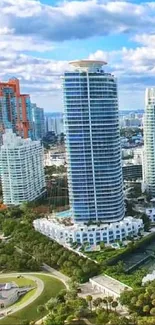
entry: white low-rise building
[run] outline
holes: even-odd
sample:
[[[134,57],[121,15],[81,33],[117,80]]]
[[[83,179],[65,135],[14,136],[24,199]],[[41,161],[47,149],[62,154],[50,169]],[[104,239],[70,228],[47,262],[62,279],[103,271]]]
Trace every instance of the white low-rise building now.
[[[55,165],[57,167],[61,166],[66,164],[66,157],[65,153],[58,152],[54,152],[54,153],[50,150],[44,153],[44,164],[45,168],[47,166],[51,166]]]
[[[149,207],[151,208],[146,208],[146,214],[149,218],[151,222],[155,222],[155,207]]]
[[[117,280],[109,276],[105,275],[101,275],[89,279],[89,281],[91,284],[93,289],[98,291],[102,293],[106,296],[110,296],[116,299],[119,298],[121,293],[125,290],[132,290],[132,288]]]
[[[90,245],[96,245],[103,241],[104,243],[108,244],[113,242],[117,240],[123,241],[128,237],[130,237],[138,235],[139,231],[143,229],[143,221],[140,219],[136,219],[132,217],[125,217],[122,221],[113,223],[96,225],[98,224],[87,225],[82,223],[74,223],[70,221],[65,222],[65,219],[60,218],[56,217],[47,217],[49,218],[36,219],[33,223],[35,229],[43,234],[56,241],[64,245],[71,242],[76,242],[82,244],[89,242]]]

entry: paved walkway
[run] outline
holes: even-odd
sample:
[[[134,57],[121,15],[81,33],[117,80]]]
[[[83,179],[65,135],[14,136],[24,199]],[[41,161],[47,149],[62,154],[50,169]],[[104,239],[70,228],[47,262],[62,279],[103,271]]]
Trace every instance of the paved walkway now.
[[[42,268],[48,272],[53,276],[57,278],[64,283],[67,288],[68,288],[68,283],[70,279],[69,277],[58,271],[48,265],[44,263],[42,266]]]
[[[39,297],[42,292],[44,288],[44,284],[42,280],[36,277],[34,276],[36,275],[30,275],[26,273],[12,273],[6,274],[8,273],[2,273],[4,274],[0,274],[0,279],[5,277],[7,278],[12,277],[16,278],[16,277],[21,275],[26,278],[29,279],[30,279],[36,282],[37,287],[36,291],[28,300],[24,302],[20,305],[14,305],[1,310],[1,313],[4,313],[5,315],[6,316],[0,317],[0,320],[7,316],[8,313],[10,315],[26,307],[35,300]]]

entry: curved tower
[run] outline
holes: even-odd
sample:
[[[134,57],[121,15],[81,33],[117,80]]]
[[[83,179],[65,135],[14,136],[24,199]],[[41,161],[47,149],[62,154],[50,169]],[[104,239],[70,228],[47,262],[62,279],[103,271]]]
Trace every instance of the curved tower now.
[[[155,197],[155,88],[147,88],[145,94],[145,104],[144,125],[144,147],[143,168],[143,179],[145,186],[146,190],[151,194],[151,196]]]
[[[76,70],[72,72],[65,72],[63,78],[64,112],[66,139],[66,148],[68,164],[68,177],[70,204],[75,222],[87,222],[91,221],[98,222],[115,222],[121,220],[124,216],[124,209],[123,186],[121,160],[119,121],[118,107],[117,86],[116,80],[114,76],[103,71],[102,66],[107,63],[100,61],[81,60],[69,62]]]

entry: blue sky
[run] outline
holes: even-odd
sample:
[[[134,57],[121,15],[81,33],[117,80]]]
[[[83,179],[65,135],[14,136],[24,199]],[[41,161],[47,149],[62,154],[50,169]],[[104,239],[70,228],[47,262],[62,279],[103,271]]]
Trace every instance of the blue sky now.
[[[118,85],[120,109],[140,109],[144,107],[144,95],[146,86],[155,86],[155,2],[135,1],[79,0],[75,1],[39,0],[0,0],[0,7],[1,16],[0,21],[0,77],[2,81],[14,76],[18,77],[21,81],[21,87],[23,92],[30,93],[32,100],[36,102],[38,106],[42,106],[48,111],[62,111],[62,106],[61,75],[68,67],[68,61],[70,60],[86,58],[107,60],[108,65],[105,69],[115,74],[118,79]]]

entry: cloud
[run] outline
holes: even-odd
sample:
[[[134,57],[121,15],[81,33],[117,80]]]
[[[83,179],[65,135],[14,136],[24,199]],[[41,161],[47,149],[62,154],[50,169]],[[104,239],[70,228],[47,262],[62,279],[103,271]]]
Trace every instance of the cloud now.
[[[12,76],[16,76],[20,79],[23,91],[34,95],[43,93],[47,96],[47,92],[49,95],[56,91],[56,92],[60,90],[61,86],[61,81],[60,77],[63,72],[68,68],[68,61],[59,61],[44,59],[32,56],[25,54],[16,53],[12,54],[0,55],[0,80],[6,80],[12,77]]]
[[[144,92],[145,88],[151,86],[155,86],[155,44],[153,41],[155,37],[154,35],[141,34],[134,37],[134,40],[141,44],[146,46],[134,48],[129,48],[124,47],[117,51],[105,52],[101,50],[96,51],[95,53],[91,53],[89,57],[91,59],[100,59],[107,60],[109,64],[109,71],[113,73],[118,79],[119,84],[119,88],[121,95],[124,93],[128,94],[131,102],[133,98],[129,93],[136,93],[141,92],[141,96],[145,97],[144,96]]]
[[[2,31],[0,28],[0,51],[7,51],[9,50],[11,52],[24,52],[22,51],[28,52],[33,51],[42,53],[41,52],[53,51],[52,50],[54,49],[54,45],[53,45],[49,42],[40,40],[31,36],[26,36],[28,37],[13,35],[13,30],[12,33],[8,33],[7,28],[5,30],[5,27]]]
[[[145,3],[138,4],[122,1],[102,1],[97,0],[77,1],[65,1],[53,6],[43,4],[39,1],[31,0],[19,0],[15,1],[11,0],[0,0],[0,8],[1,16],[6,24],[6,28],[13,29],[15,35],[35,36],[53,42],[57,42],[74,39],[83,39],[95,36],[102,36],[110,34],[136,32],[141,29],[141,31],[149,31],[154,29],[155,25],[154,17],[155,13],[155,6]]]
[[[118,77],[119,85],[120,98],[123,98],[123,105],[126,98],[130,98],[138,96],[140,103],[140,96],[143,96],[144,88],[148,85],[155,85],[155,35],[153,32],[155,29],[155,3],[141,3],[137,4],[123,1],[93,0],[79,1],[70,1],[58,2],[57,5],[44,5],[38,0],[0,0],[0,10],[1,14],[0,23],[0,79],[5,80],[13,76],[17,77],[21,80],[22,90],[32,95],[37,101],[38,105],[43,105],[43,96],[46,107],[52,98],[60,104],[61,92],[61,84],[60,75],[67,69],[69,69],[68,62],[64,61],[41,58],[41,52],[48,52],[61,45],[62,41],[77,39],[86,39],[96,36],[106,36],[110,34],[116,34],[125,33],[137,46],[129,48],[124,47],[114,51],[104,51],[100,49],[89,55],[89,59],[102,59],[108,62],[108,66],[105,69],[113,73]],[[34,56],[31,52],[35,52]]]

